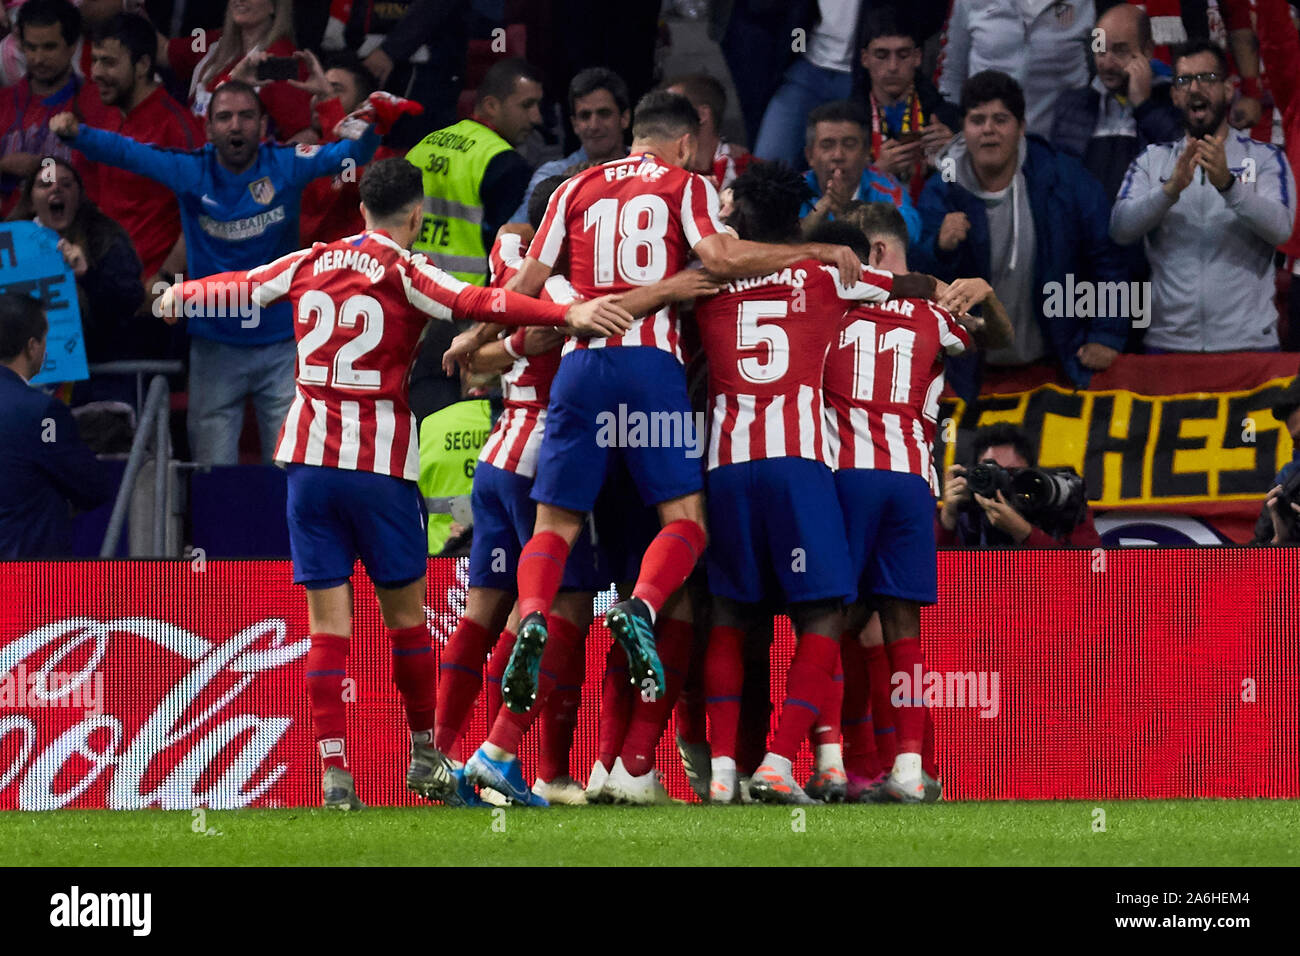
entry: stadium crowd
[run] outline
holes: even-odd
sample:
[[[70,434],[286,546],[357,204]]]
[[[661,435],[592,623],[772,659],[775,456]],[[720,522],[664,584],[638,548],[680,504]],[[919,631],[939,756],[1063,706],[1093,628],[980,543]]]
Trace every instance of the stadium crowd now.
[[[0,215],[51,229],[75,280],[88,362],[181,358],[187,457],[202,465],[237,465],[250,406],[264,461],[369,470],[415,482],[431,516],[419,554],[471,555],[471,595],[440,662],[393,665],[412,725],[412,788],[442,802],[472,804],[493,791],[520,803],[663,800],[652,753],[675,711],[678,751],[702,800],[932,800],[940,792],[926,708],[890,696],[890,675],[920,665],[919,606],[934,602],[934,546],[1095,547],[1101,543],[1077,477],[1035,471],[1038,436],[1000,425],[974,435],[972,452],[940,477],[933,461],[939,388],[971,400],[991,378],[1033,370],[1067,388],[1083,388],[1122,354],[1277,352],[1300,346],[1300,252],[1293,167],[1300,154],[1300,17],[1288,0],[1119,0],[713,2],[710,15],[721,68],[660,76],[660,0],[512,2],[230,0],[226,5],[162,0],[27,0],[0,6]],[[604,292],[619,293],[599,321],[617,323],[615,348],[567,346],[556,329],[486,323],[412,340],[397,404],[328,422],[303,386],[367,381],[340,350],[332,371],[311,363],[297,285],[260,297],[241,321],[199,310],[176,323],[174,277],[257,276],[270,288],[295,250],[381,232],[385,278],[403,272],[409,306],[443,318],[494,318],[456,293],[462,283],[519,293],[573,310]],[[752,275],[863,323],[918,336],[884,413],[835,380],[836,346],[797,326],[731,328],[716,316]],[[560,446],[566,423],[641,377],[678,399],[710,419],[708,449],[677,484],[661,461],[611,461],[579,441]],[[42,447],[14,440],[0,451],[0,510],[0,558],[66,554],[68,505],[102,502],[103,482],[82,448],[66,450],[39,493]],[[308,675],[330,806],[358,807],[332,689],[347,654],[320,595],[310,589],[314,635]],[[572,778],[568,757],[593,593],[622,581],[600,706],[601,754],[586,786]],[[854,544],[808,586],[782,575],[779,551],[812,526],[797,501],[838,499]],[[0,377],[8,390],[39,370],[45,339],[29,309],[0,301]],[[776,732],[769,743],[765,649],[776,608],[789,609],[800,638]],[[766,490],[796,489],[785,534],[764,545],[754,530],[778,518],[744,511],[741,475]],[[96,374],[49,390],[70,406],[133,401],[134,378]],[[448,760],[482,691],[496,720],[486,745],[463,767]],[[1121,286],[1151,290],[1061,314],[1052,289]],[[790,394],[767,391],[776,354],[812,350],[817,360]],[[1011,503],[1022,472],[1053,487],[1064,514],[1033,514]],[[621,384],[584,406],[569,379],[600,361]],[[359,465],[348,429],[375,430],[398,466]],[[821,364],[827,350],[824,417],[806,439],[779,408],[822,401]],[[534,720],[543,749],[536,786],[525,785],[515,754]],[[1268,496],[1259,541],[1293,540],[1278,511],[1285,470]],[[297,579],[311,587],[346,587],[301,554],[291,525]],[[392,611],[395,654],[427,650],[401,611]],[[440,272],[426,292],[413,291],[407,246]],[[791,759],[806,738],[817,768],[804,788],[791,779]],[[45,402],[0,416],[3,434],[29,429]],[[745,415],[767,415],[763,443],[731,440]],[[662,182],[643,197],[598,189],[625,180]],[[864,517],[851,504],[867,495],[889,504]],[[758,348],[729,379],[718,362]],[[505,540],[511,560],[498,568],[486,549]],[[375,578],[381,588],[410,582],[399,570]],[[1275,413],[1295,432],[1291,394]],[[75,489],[69,461],[87,470],[86,490]],[[419,435],[402,434],[406,404]],[[598,545],[580,519],[594,512]],[[779,278],[801,266],[814,280]]]

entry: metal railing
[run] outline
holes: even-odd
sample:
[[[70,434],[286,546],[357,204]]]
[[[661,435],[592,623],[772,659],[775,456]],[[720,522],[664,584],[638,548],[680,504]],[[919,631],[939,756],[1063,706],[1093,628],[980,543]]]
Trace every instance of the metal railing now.
[[[137,479],[145,463],[146,454],[152,444],[154,455],[152,556],[166,557],[167,539],[166,532],[169,508],[169,488],[168,473],[171,454],[170,415],[170,394],[165,375],[178,373],[183,369],[179,361],[126,361],[96,364],[89,369],[93,375],[136,375],[138,397],[143,388],[143,377],[153,374],[139,414],[137,429],[133,439],[121,485],[118,490],[100,554],[101,559],[114,556],[118,547]]]

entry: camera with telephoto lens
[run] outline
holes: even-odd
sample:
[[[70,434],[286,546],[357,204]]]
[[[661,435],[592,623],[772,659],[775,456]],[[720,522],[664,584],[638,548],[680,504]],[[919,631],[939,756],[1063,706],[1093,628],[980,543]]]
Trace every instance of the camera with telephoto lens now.
[[[1007,469],[991,462],[980,462],[966,472],[967,484],[972,494],[972,504],[983,516],[983,512],[973,500],[974,495],[996,499],[999,491],[1024,519],[1055,536],[1070,532],[1083,520],[1087,507],[1083,479],[1071,469],[1049,470],[1031,467]],[[1300,496],[1300,484],[1296,492]]]

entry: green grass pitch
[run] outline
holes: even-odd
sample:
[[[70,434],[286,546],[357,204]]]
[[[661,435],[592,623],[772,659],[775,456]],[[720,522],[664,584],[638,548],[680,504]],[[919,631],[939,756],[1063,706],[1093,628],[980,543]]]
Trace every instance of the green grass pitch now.
[[[352,815],[309,809],[206,811],[201,818],[187,811],[61,811],[46,813],[0,812],[0,866],[483,865],[579,866],[584,865],[864,865],[1189,866],[1300,865],[1300,801],[1188,801],[943,803],[930,806],[812,806],[802,815],[781,807],[709,807],[694,805],[642,808],[592,807],[547,809],[455,810],[440,807],[368,810]],[[1094,829],[1098,806],[1105,811],[1105,832]]]

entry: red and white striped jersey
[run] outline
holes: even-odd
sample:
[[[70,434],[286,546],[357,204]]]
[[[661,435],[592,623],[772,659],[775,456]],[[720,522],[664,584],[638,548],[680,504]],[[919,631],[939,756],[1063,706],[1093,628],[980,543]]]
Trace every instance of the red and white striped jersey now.
[[[250,296],[253,305],[264,308],[287,297],[293,305],[298,358],[296,392],[280,434],[274,457],[278,461],[374,472],[415,481],[418,477],[418,431],[408,400],[409,367],[428,319],[491,319],[510,324],[563,325],[564,308],[528,297],[469,285],[433,267],[423,255],[413,255],[382,232],[367,232],[331,243],[319,243],[252,270],[226,273],[183,283],[181,297],[206,297],[207,315],[235,315],[234,297]]]
[[[696,243],[725,229],[718,218],[718,193],[703,176],[663,163],[650,153],[639,153],[582,171],[555,190],[528,254],[552,269],[566,248],[569,254],[568,277],[580,296],[588,299],[651,284],[683,270]],[[677,307],[669,305],[636,321],[625,334],[603,338],[571,338],[564,349],[645,346],[666,350],[682,360]]]
[[[851,309],[831,349],[825,365],[826,425],[833,467],[886,470],[915,474],[928,480],[936,496],[940,489],[931,457],[941,391],[944,384],[943,353],[959,354],[972,345],[970,334],[947,311],[924,299],[900,299]]]
[[[891,295],[893,274],[863,267],[862,280],[847,288],[841,286],[836,268],[805,259],[791,267],[764,277],[731,280],[718,295],[697,301],[695,314],[708,367],[711,418],[708,469],[767,458],[802,457],[829,464],[823,434],[822,374],[827,352],[853,301],[883,302]]]
[[[519,355],[510,369],[502,375],[504,408],[478,459],[496,467],[528,477],[535,477],[537,458],[544,430],[551,383],[558,369],[562,346],[557,346],[546,352],[531,356]],[[489,255],[492,287],[503,287],[522,265],[524,252],[521,236],[507,233],[498,236]],[[541,299],[566,305],[578,297],[565,277],[554,275],[547,279]],[[505,338],[507,351],[511,351],[510,338]]]

